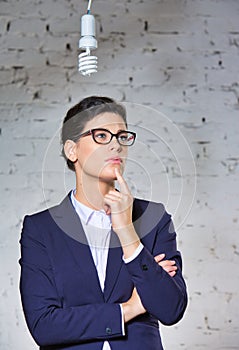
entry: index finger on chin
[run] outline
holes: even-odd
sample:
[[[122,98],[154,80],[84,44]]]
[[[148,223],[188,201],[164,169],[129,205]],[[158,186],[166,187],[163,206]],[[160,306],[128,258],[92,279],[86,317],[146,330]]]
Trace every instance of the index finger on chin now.
[[[115,168],[115,173],[120,186],[120,191],[123,193],[130,193],[128,186],[125,180],[120,172],[118,168]]]

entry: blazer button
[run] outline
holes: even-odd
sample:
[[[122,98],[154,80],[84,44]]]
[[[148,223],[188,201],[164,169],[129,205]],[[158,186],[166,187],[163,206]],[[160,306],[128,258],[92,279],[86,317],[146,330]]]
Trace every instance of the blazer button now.
[[[148,266],[145,264],[142,265],[142,270],[145,271],[149,270],[148,269]]]
[[[111,333],[112,335],[112,329],[108,327],[106,329],[106,334],[110,335]]]

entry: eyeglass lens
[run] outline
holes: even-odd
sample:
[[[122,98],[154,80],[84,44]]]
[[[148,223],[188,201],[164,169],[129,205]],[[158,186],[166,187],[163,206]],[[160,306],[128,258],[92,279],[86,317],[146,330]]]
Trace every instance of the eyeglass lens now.
[[[109,143],[112,139],[114,135],[115,134],[111,134],[109,131],[105,130],[98,129],[94,130],[93,131],[93,137],[96,143],[105,144]],[[131,132],[125,131],[121,131],[116,134],[117,141],[122,145],[129,145],[133,144],[135,137]]]

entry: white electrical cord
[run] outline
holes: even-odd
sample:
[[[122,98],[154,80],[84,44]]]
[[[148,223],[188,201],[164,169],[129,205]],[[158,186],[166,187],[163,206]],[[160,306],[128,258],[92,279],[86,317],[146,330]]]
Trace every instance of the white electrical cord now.
[[[88,4],[87,13],[88,14],[90,14],[90,12],[92,0],[89,0]]]

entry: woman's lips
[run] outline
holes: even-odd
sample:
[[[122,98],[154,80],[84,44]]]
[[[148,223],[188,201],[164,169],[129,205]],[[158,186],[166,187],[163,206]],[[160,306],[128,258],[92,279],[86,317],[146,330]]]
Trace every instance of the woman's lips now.
[[[119,157],[112,157],[110,158],[109,158],[105,161],[108,163],[117,164],[121,164],[122,163],[122,159]]]

